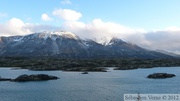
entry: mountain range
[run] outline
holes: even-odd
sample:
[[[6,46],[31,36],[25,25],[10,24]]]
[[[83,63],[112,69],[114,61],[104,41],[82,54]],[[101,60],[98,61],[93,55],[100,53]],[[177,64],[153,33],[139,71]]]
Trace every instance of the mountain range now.
[[[158,52],[145,49],[134,44],[130,43],[128,43],[122,40],[117,38],[113,38],[108,41],[99,43],[95,41],[90,39],[86,39],[86,40],[82,39],[78,36],[71,32],[59,31],[49,32],[45,31],[43,32],[35,33],[27,35],[22,36],[18,36],[0,37],[0,56],[3,57],[19,56],[20,57],[44,57],[48,56],[64,58],[154,58],[172,58],[172,56]]]

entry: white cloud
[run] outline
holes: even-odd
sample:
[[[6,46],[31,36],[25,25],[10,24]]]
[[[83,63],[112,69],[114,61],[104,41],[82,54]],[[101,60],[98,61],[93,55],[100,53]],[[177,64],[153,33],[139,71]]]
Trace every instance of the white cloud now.
[[[54,15],[64,20],[69,20],[74,21],[79,20],[82,16],[83,15],[79,12],[69,9],[57,9],[53,11],[53,15]]]
[[[180,28],[175,26],[170,26],[166,28],[165,29],[165,30],[170,31],[180,31]]]
[[[150,44],[151,45],[147,45],[142,43],[141,42],[142,46],[153,49],[159,49],[169,51],[176,51],[177,53],[179,52],[180,54],[180,39],[179,41],[180,34],[180,30],[176,31],[172,31],[168,30],[169,31],[165,30],[161,30],[163,31],[149,32],[144,35],[145,36],[145,40],[149,42]]]
[[[44,13],[44,14],[41,15],[41,19],[44,21],[51,21],[52,20],[48,15]]]
[[[12,19],[8,21],[4,24],[0,24],[0,36],[4,35],[5,36],[16,35],[19,34],[17,35],[22,35],[26,33],[31,33],[31,31],[30,30],[25,28],[26,26],[26,24],[21,20],[16,18],[12,18]]]
[[[60,28],[58,27],[57,27],[49,25],[42,25],[36,24],[24,23],[21,19],[15,18],[13,18],[8,21],[2,24],[0,24],[0,36],[9,36],[18,35],[22,35],[29,34],[35,32],[46,31],[46,30],[48,31],[57,30]]]
[[[67,30],[77,33],[80,37],[87,38],[92,38],[101,39],[103,37],[116,37],[124,39],[129,36],[133,34],[134,33],[139,33],[146,32],[142,29],[133,29],[116,23],[110,22],[104,22],[100,19],[95,19],[91,22],[86,24],[86,23],[75,21],[67,21],[62,25],[65,30]]]
[[[71,4],[73,3],[69,0],[65,0],[61,1],[61,4]]]

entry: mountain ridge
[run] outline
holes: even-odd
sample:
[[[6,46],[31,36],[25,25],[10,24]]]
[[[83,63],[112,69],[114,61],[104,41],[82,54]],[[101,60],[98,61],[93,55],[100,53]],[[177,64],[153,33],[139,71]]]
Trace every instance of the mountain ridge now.
[[[34,57],[53,56],[63,58],[172,58],[172,56],[166,55],[165,54],[153,51],[150,51],[131,43],[128,43],[122,40],[117,38],[113,38],[104,44],[105,43],[99,43],[95,41],[90,39],[86,40],[81,39],[80,37],[71,32],[66,32],[62,31],[56,32],[51,32],[43,31],[45,32],[33,33],[28,35],[22,36],[20,36],[0,37],[0,56],[5,56],[3,57],[10,56],[17,56]]]

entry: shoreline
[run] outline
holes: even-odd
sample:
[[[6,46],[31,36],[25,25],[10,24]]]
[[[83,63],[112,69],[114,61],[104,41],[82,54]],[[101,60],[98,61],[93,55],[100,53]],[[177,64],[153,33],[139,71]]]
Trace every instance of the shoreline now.
[[[115,69],[118,67],[95,67],[98,68],[102,68],[106,70],[104,71],[105,70],[101,71],[86,71],[89,72],[111,72],[108,70],[120,71],[118,70],[123,71],[134,70],[141,69],[145,69],[160,68],[180,68],[180,66],[172,66],[174,67],[171,66],[169,67],[159,67],[145,68],[139,68],[125,69]],[[79,71],[73,70],[75,71],[71,70],[63,70],[59,69],[55,70],[31,70],[27,68],[17,67],[0,67],[0,69],[3,68],[1,69],[5,68],[3,69],[17,70],[21,70],[25,69],[23,70],[34,71],[55,71],[70,72],[80,72],[81,73],[85,71]],[[83,68],[82,66],[81,68]]]

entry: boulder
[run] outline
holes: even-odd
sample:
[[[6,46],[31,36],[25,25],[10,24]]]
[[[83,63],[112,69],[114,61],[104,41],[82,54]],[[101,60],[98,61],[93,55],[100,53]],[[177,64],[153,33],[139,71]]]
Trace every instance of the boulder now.
[[[175,74],[161,73],[154,73],[149,75],[148,74],[147,78],[157,79],[166,78],[170,78],[175,77]]]
[[[39,81],[52,80],[59,79],[59,78],[55,76],[51,76],[46,74],[38,74],[30,75],[24,74],[22,75],[21,75],[16,78],[11,80],[12,81],[17,82],[21,82],[34,81]]]

